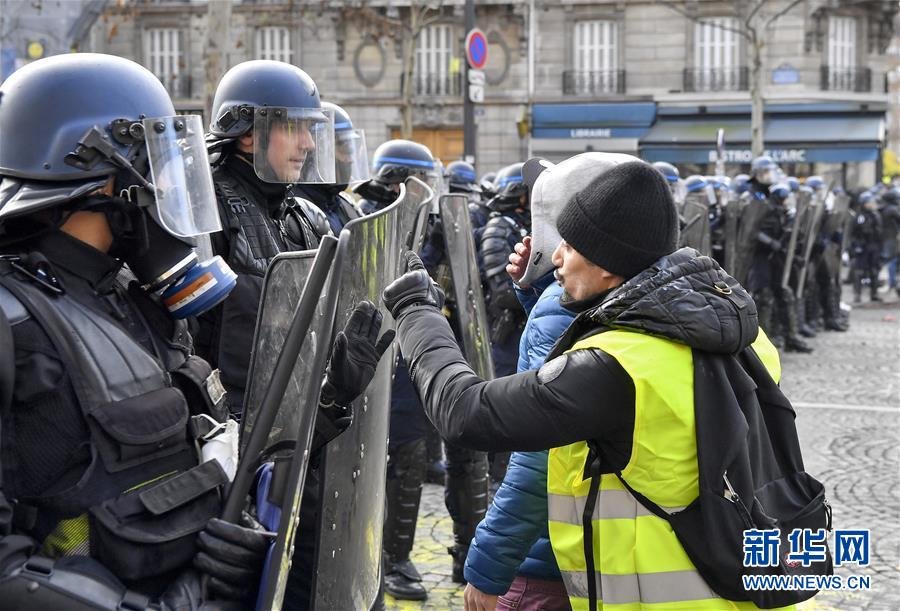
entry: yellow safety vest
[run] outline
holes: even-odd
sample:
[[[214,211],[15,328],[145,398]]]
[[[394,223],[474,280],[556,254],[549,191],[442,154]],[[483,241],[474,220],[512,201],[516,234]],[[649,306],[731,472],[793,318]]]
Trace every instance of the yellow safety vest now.
[[[635,392],[635,415],[632,454],[621,474],[630,486],[666,510],[675,511],[688,506],[699,494],[693,396],[693,364],[691,347],[672,341],[630,331],[610,330],[579,341],[570,350],[599,349],[614,357],[633,380]],[[598,608],[607,611],[727,611],[758,609],[752,603],[723,600],[710,589],[684,551],[669,523],[644,509],[613,474],[601,475],[598,498],[592,514],[594,568]],[[591,479],[583,477],[589,448],[585,441],[550,450],[548,461],[548,524],[552,547],[574,611],[587,611],[589,604],[582,519]],[[779,354],[762,331],[752,346],[775,380],[780,380]],[[604,399],[598,392],[597,402]]]

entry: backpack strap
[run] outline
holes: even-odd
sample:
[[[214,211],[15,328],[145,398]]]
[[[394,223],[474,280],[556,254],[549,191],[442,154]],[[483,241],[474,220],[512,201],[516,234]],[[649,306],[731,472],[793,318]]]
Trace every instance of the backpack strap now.
[[[14,389],[15,369],[12,331],[10,322],[4,310],[4,295],[0,293],[0,346],[6,346],[0,353],[0,414],[5,413],[10,408]],[[9,294],[1,286],[0,291]]]

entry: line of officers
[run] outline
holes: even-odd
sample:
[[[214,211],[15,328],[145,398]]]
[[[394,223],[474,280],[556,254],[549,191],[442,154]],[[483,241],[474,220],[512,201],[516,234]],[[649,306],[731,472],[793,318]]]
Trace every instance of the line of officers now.
[[[231,68],[218,83],[209,127],[197,115],[178,116],[164,87],[150,71],[126,59],[101,54],[70,54],[41,59],[18,70],[0,86],[0,536],[0,598],[9,609],[184,609],[253,607],[277,523],[259,523],[252,494],[238,524],[219,519],[235,466],[256,318],[268,265],[281,252],[315,249],[324,235],[337,235],[347,222],[393,203],[405,179],[418,176],[439,194],[449,190],[468,193],[486,291],[496,375],[514,373],[524,318],[505,269],[510,251],[531,229],[521,163],[509,166],[479,187],[472,166],[458,161],[445,170],[426,147],[403,139],[387,142],[375,151],[370,173],[364,135],[343,109],[322,100],[315,82],[297,66],[271,60],[248,61]],[[454,520],[453,577],[460,582],[470,540],[488,505],[488,456],[441,443],[426,417],[400,358],[392,399],[383,572],[386,590],[402,598],[425,598],[421,577],[409,560],[422,485],[429,462],[446,469],[447,505]],[[309,609],[314,585],[320,485],[317,456],[324,446],[350,424],[350,403],[367,387],[393,332],[379,336],[381,317],[372,303],[362,302],[338,335],[324,378],[317,419],[332,423],[316,429],[284,605],[288,609]],[[438,221],[430,232],[422,254],[433,275],[449,279],[449,258]],[[496,482],[502,480],[506,456],[494,456]],[[452,300],[445,313],[455,320]]]
[[[828,185],[820,176],[808,176],[803,182],[785,174],[769,156],[761,156],[753,160],[750,173],[733,177],[692,175],[682,180],[676,167],[662,161],[653,165],[668,179],[681,217],[681,246],[691,246],[714,258],[750,291],[758,307],[760,323],[778,347],[797,352],[813,351],[803,338],[814,337],[819,330],[846,331],[850,320],[841,306],[842,264],[850,263],[849,281],[853,284],[856,303],[860,303],[864,286],[868,286],[871,301],[879,301],[879,270],[887,264],[891,289],[896,287],[897,234],[900,227],[900,191],[883,184],[846,194],[841,187]]]

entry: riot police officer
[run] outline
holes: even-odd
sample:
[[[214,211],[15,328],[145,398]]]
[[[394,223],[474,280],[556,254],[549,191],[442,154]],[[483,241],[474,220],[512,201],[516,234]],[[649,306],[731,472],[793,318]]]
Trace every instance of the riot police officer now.
[[[814,175],[807,178],[804,186],[813,190],[813,200],[824,209],[823,220],[820,231],[816,235],[810,263],[811,268],[811,283],[809,295],[812,302],[807,312],[807,318],[815,329],[822,318],[821,326],[826,330],[842,332],[848,330],[848,319],[840,308],[840,297],[841,291],[840,276],[844,229],[849,219],[849,212],[843,207],[835,207],[836,194],[829,192],[822,177]]]
[[[329,220],[320,208],[294,191],[296,185],[318,185],[333,193],[335,181],[334,109],[322,105],[315,82],[300,68],[283,62],[261,60],[241,63],[225,73],[216,90],[208,143],[215,156],[213,175],[216,195],[226,230],[212,237],[212,251],[223,256],[237,273],[237,287],[222,305],[199,318],[198,352],[222,370],[222,378],[229,395],[228,406],[233,414],[242,412],[255,326],[265,273],[272,259],[279,253],[317,248],[320,238],[331,233]],[[296,538],[292,568],[287,585],[290,608],[301,609],[308,607],[311,594],[320,493],[316,457],[309,467],[301,506],[299,530],[305,535]],[[368,385],[368,380],[358,376],[369,369],[361,363],[376,364],[386,346],[366,346],[365,334],[346,333],[350,338],[341,354],[349,362],[357,363],[350,370],[332,366],[331,371],[344,371],[347,375],[323,388],[323,402],[339,397],[338,405],[346,405]],[[329,435],[341,432],[350,422],[331,409],[324,413],[342,424]],[[329,439],[320,437],[314,442],[320,447]]]
[[[222,256],[238,274],[237,287],[223,305],[199,318],[198,353],[221,371],[223,383],[229,394],[228,407],[234,414],[242,411],[256,315],[265,272],[272,258],[280,252],[317,248],[320,237],[330,233],[330,225],[324,213],[309,201],[295,196],[291,188],[292,183],[335,184],[333,112],[322,107],[316,84],[302,69],[287,63],[265,60],[240,63],[223,76],[216,90],[208,139],[214,157],[213,179],[225,230],[212,237],[213,252]]]
[[[900,297],[900,286],[898,286],[896,277],[898,250],[898,233],[900,233],[900,191],[894,187],[884,192],[881,196],[881,210],[883,235],[882,240],[882,259],[887,267],[889,288],[896,291]]]
[[[850,247],[851,271],[854,293],[854,303],[861,303],[863,283],[868,284],[870,301],[874,302],[881,301],[878,291],[878,274],[880,266],[882,227],[882,222],[875,196],[869,191],[864,191],[858,195],[854,203],[855,218],[850,230]]]
[[[322,101],[322,108],[332,111],[334,118],[335,148],[335,184],[315,183],[299,184],[293,185],[293,194],[312,202],[322,210],[327,218],[332,232],[337,235],[348,222],[362,216],[354,201],[345,191],[349,185],[363,182],[369,179],[368,158],[364,130],[355,129],[348,113],[338,105]]]
[[[184,317],[212,307],[234,286],[234,274],[220,258],[199,262],[193,237],[220,229],[199,117],[177,116],[165,89],[151,72],[126,59],[98,54],[70,54],[41,59],[17,71],[0,88],[0,346],[0,414],[3,451],[0,502],[0,600],[10,609],[201,608],[209,596],[232,602],[248,602],[257,588],[269,537],[250,521],[240,526],[219,520],[221,490],[229,478],[217,460],[202,462],[198,422],[225,420],[223,391],[208,363],[193,355]]]
[[[463,193],[469,198],[469,214],[473,230],[479,235],[481,229],[487,222],[490,212],[482,196],[482,188],[476,181],[476,175],[474,167],[465,161],[459,160],[446,165],[446,180],[450,193]]]
[[[795,352],[811,352],[812,350],[799,335],[796,304],[792,290],[781,285],[786,262],[784,254],[786,243],[786,227],[788,223],[787,201],[791,193],[788,185],[780,183],[766,187],[767,197],[763,200],[748,205],[765,206],[764,212],[757,226],[748,276],[747,285],[757,303],[760,325],[763,329],[771,329],[771,335],[783,334],[785,350]],[[761,194],[764,183],[751,181],[751,194],[756,195]]]

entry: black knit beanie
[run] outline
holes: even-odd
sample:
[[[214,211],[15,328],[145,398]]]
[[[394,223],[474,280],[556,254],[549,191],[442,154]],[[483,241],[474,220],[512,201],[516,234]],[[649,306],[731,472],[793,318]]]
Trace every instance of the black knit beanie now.
[[[602,172],[567,203],[557,220],[557,227],[562,238],[587,259],[610,272],[628,279],[652,265],[659,258],[676,250],[679,230],[678,217],[669,187],[661,173],[647,163],[636,161],[621,164]]]

